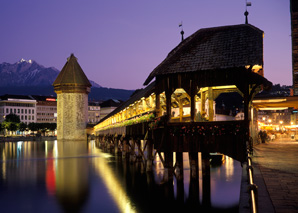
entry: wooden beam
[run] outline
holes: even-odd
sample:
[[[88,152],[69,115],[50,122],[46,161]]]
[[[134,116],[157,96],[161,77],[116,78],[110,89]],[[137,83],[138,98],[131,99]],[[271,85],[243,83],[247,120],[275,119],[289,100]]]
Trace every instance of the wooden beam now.
[[[208,106],[209,110],[208,108],[209,116],[209,121],[213,121],[214,117],[214,113],[213,102],[213,96],[212,87],[208,87]]]
[[[161,116],[160,101],[160,94],[158,94],[160,93],[156,94],[156,105],[155,103],[156,107],[156,116],[159,117]]]

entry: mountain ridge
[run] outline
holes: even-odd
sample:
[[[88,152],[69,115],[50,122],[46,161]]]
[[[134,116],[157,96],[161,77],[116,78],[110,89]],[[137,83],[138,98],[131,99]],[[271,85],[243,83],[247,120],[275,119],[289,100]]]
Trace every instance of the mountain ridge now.
[[[16,85],[21,86],[39,86],[52,85],[52,84],[60,72],[59,70],[54,67],[45,67],[39,64],[33,60],[26,60],[22,58],[21,60],[13,64],[8,63],[4,61],[0,66],[0,86],[14,86]],[[99,88],[102,86],[91,80],[89,80],[93,87],[97,87]]]
[[[58,75],[60,71],[54,67],[49,67],[47,68],[39,64],[33,60],[27,60],[22,59],[14,64],[4,62],[0,64],[0,95],[10,94],[23,95],[48,95],[57,96],[52,85]],[[117,89],[111,88],[106,88],[101,86],[95,82],[91,80],[89,80],[92,85],[91,91],[89,94],[89,100],[99,100],[116,99],[125,101],[130,97],[134,90]]]

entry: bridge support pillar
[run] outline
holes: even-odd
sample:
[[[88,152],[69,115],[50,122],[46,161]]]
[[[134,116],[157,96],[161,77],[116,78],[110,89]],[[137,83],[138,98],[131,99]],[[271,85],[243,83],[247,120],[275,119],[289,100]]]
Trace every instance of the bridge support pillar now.
[[[198,179],[198,152],[189,152],[189,158],[190,166],[191,178],[196,179]]]
[[[177,179],[177,199],[178,203],[183,205],[184,203],[184,199],[185,199],[184,195],[185,195],[184,187],[184,183],[183,178],[181,179]]]
[[[142,146],[141,148],[142,144],[140,140],[137,140],[136,142],[138,149],[137,160],[138,162],[142,162],[142,157],[143,159],[142,152]]]
[[[204,206],[210,206],[211,204],[211,199],[210,188],[211,190],[210,183],[210,157],[209,153],[204,153],[203,151],[202,156],[202,179],[203,185],[202,183],[203,189],[203,191],[202,202]]]
[[[128,140],[126,139],[124,139],[123,142],[122,157],[128,159],[127,157],[129,157],[129,151]]]
[[[132,139],[130,145],[131,149],[130,150],[130,159],[129,160],[131,164],[134,163],[136,158],[135,153],[135,140]]]
[[[115,138],[114,143],[114,153],[117,154],[119,153],[119,147],[118,146],[119,142],[118,138]]]
[[[164,163],[164,181],[172,181],[173,179],[173,152],[165,152],[164,154],[165,158]]]
[[[147,140],[147,155],[146,170],[147,172],[151,172],[152,171],[153,159],[153,144],[151,140]]]
[[[199,179],[195,179],[190,177],[189,192],[189,200],[190,204],[194,204],[195,206],[195,204],[200,202],[200,201],[199,197],[200,199],[199,186]]]
[[[176,173],[177,180],[183,180],[183,152],[176,152],[176,170],[175,175]]]

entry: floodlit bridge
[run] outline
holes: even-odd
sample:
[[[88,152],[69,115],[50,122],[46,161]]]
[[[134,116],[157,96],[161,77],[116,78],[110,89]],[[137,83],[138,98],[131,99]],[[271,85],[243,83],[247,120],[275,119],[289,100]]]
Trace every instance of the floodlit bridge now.
[[[94,131],[100,143],[104,144],[119,153],[120,152],[132,161],[141,160],[144,164],[146,169],[150,172],[155,155],[159,156],[165,169],[165,179],[171,180],[174,173],[178,178],[183,177],[183,165],[182,152],[188,152],[192,178],[198,176],[198,152],[202,152],[202,160],[205,164],[204,168],[208,168],[210,153],[218,152],[229,156],[241,162],[246,160],[246,144],[249,140],[253,125],[250,125],[252,115],[251,102],[255,94],[264,89],[269,89],[273,84],[264,78],[263,67],[263,31],[249,24],[238,25],[201,29],[184,40],[168,54],[166,58],[152,71],[144,83],[147,87],[138,91],[128,100],[103,119],[94,127]],[[229,93],[238,92],[243,98],[244,117],[240,120],[220,121],[215,113],[215,99],[222,93]],[[173,162],[173,153],[175,153],[175,162]]]

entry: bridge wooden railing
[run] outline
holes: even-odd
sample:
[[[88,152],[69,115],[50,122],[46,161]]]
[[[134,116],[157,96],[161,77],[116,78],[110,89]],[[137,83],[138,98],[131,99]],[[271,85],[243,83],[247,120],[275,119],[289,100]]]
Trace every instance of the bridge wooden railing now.
[[[242,162],[244,162],[246,158],[246,142],[248,134],[248,129],[245,121],[232,121],[210,122],[201,122],[179,123],[169,123],[163,128],[158,128],[153,131],[154,146],[158,150],[162,152],[172,151],[173,152],[209,152],[207,153],[215,152],[219,152]]]
[[[198,152],[219,152],[242,162],[244,162],[246,158],[246,142],[248,138],[248,125],[244,120],[238,121],[225,121],[203,122],[172,123],[171,123],[163,122],[162,119],[146,122],[144,122],[127,126],[112,128],[98,132],[99,135],[123,135],[129,138],[135,138],[144,139],[147,133],[146,139],[153,140],[154,146],[155,149],[161,152],[191,152],[189,151]]]

